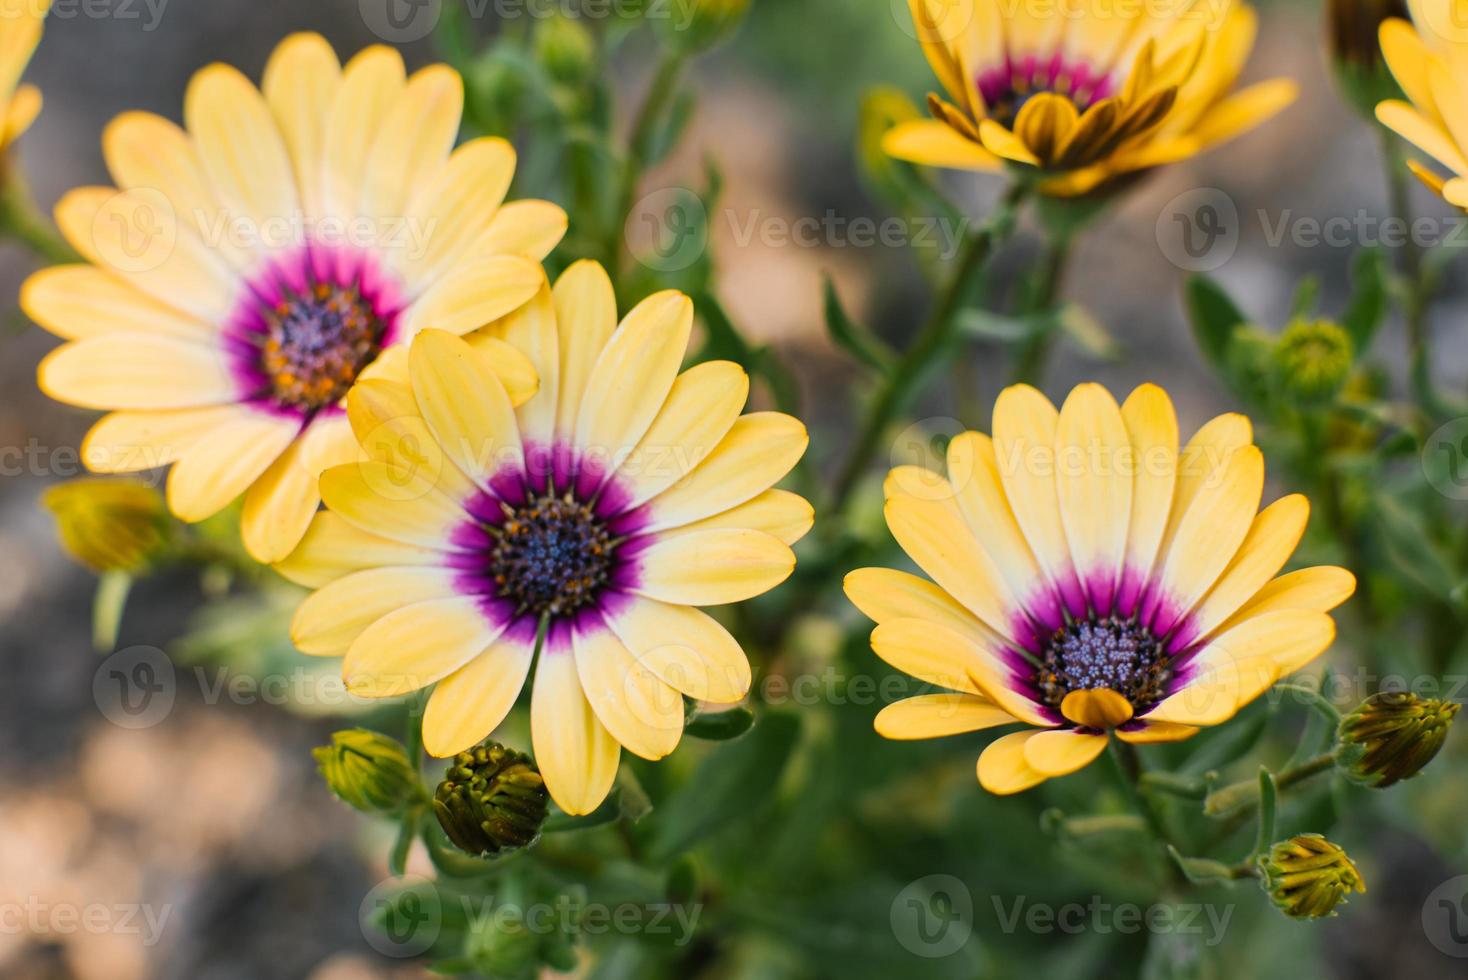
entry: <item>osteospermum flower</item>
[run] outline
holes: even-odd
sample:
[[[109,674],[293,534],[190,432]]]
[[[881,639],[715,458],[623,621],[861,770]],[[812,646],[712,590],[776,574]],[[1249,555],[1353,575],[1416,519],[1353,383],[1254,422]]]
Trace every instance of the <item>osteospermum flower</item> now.
[[[1449,0],[1413,0],[1409,4],[1413,22],[1395,18],[1385,21],[1380,28],[1380,45],[1388,66],[1408,100],[1385,100],[1376,107],[1377,120],[1432,157],[1452,173],[1446,178],[1413,160],[1407,164],[1422,182],[1454,206],[1468,209],[1468,70],[1464,67],[1468,52],[1468,25],[1462,24],[1456,6]]]
[[[737,640],[697,606],[733,603],[761,594],[785,580],[795,565],[790,546],[812,526],[812,509],[800,496],[770,488],[796,465],[809,441],[800,421],[772,411],[742,415],[749,379],[734,363],[712,361],[679,373],[694,319],[691,301],[675,291],[653,295],[618,322],[612,284],[600,266],[584,261],[486,334],[529,352],[540,378],[540,392],[516,412],[489,359],[468,342],[429,329],[410,347],[408,383],[364,379],[348,396],[348,415],[368,461],[327,469],[320,484],[327,507],[280,572],[318,591],[304,602],[293,623],[294,642],[308,655],[343,656],[347,689],[363,697],[394,697],[435,684],[423,718],[424,745],[436,757],[450,757],[489,736],[512,709],[539,649],[530,708],[534,755],[554,799],[567,813],[589,813],[607,796],[618,767],[619,745],[646,759],[664,758],[681,740],[685,696],[715,703],[735,703],[747,694],[751,671]]]
[[[889,154],[923,165],[995,171],[1007,162],[1046,177],[1040,189],[1054,196],[1082,195],[1113,179],[1191,157],[1264,121],[1294,100],[1297,86],[1287,80],[1274,80],[1232,92],[1256,34],[1257,17],[1250,7],[1227,0],[1221,4],[1191,2],[1121,6],[1101,0],[1076,0],[1040,7],[987,0],[908,0],[920,42],[948,98],[929,95],[931,118],[895,126],[885,141]]]
[[[978,759],[978,780],[994,793],[1014,793],[1085,766],[1105,748],[1112,734],[1126,742],[1174,742],[1227,719],[1284,675],[1302,667],[1323,651],[1335,636],[1328,612],[1352,594],[1355,579],[1340,567],[1314,567],[1275,577],[1304,533],[1309,507],[1301,495],[1286,496],[1259,512],[1265,467],[1247,418],[1226,414],[1206,424],[1181,451],[1172,403],[1160,388],[1144,384],[1120,408],[1105,389],[1091,383],[1076,388],[1059,411],[1037,390],[1024,385],[1005,390],[994,407],[993,438],[969,431],[951,441],[945,477],[908,466],[893,471],[887,485],[886,521],[901,546],[932,581],[896,570],[866,568],[847,577],[846,595],[878,625],[871,638],[875,653],[900,670],[950,691],[897,702],[880,712],[875,725],[886,738],[919,740],[1023,722],[1028,728],[995,740]]]
[[[19,80],[41,39],[44,20],[52,0],[0,0],[0,156],[30,127],[42,108],[42,95],[34,85],[20,84]]]
[[[50,396],[73,405],[113,411],[93,428],[82,447],[86,465],[97,471],[126,472],[173,464],[167,488],[169,506],[184,521],[207,519],[243,494],[243,542],[258,561],[276,561],[291,553],[319,505],[317,475],[357,452],[340,401],[359,377],[405,377],[402,344],[426,324],[461,334],[502,316],[530,300],[544,278],[538,264],[566,230],[565,212],[543,201],[502,204],[515,167],[515,153],[502,139],[479,139],[455,148],[463,101],[461,78],[440,64],[406,77],[401,56],[386,46],[367,48],[342,68],[325,39],[304,33],[283,41],[266,67],[262,93],[232,67],[216,63],[194,75],[185,99],[186,131],[156,115],[132,111],[115,119],[103,135],[104,156],[118,188],[92,187],[71,191],[55,209],[61,231],[89,263],[43,270],[26,282],[21,301],[32,319],[69,341],[41,364],[38,381]],[[535,383],[528,360],[508,347],[495,355],[516,399],[527,398]]]

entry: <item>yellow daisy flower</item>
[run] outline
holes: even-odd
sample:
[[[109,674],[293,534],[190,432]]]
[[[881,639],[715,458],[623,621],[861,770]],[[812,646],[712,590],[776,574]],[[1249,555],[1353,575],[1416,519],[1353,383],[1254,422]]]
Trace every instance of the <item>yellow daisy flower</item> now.
[[[530,706],[533,751],[553,798],[568,813],[589,813],[605,798],[618,768],[620,746],[645,759],[659,759],[674,751],[684,727],[684,697],[731,704],[747,694],[751,669],[736,639],[696,606],[741,602],[779,585],[795,567],[791,546],[812,527],[812,509],[800,496],[770,488],[796,465],[809,441],[797,419],[771,411],[741,415],[749,387],[745,372],[730,362],[709,362],[679,373],[694,322],[691,300],[677,292],[656,293],[617,322],[613,285],[600,265],[581,261],[524,307],[470,342],[430,329],[411,346],[407,382],[364,380],[347,396],[348,416],[368,460],[327,470],[320,481],[325,504],[298,551],[277,567],[288,578],[318,590],[302,604],[292,626],[295,643],[306,654],[343,657],[348,690],[372,698],[399,696],[435,684],[423,721],[424,747],[436,757],[449,757],[478,743],[500,725],[517,699],[540,647]],[[475,347],[488,338],[528,351],[541,381],[537,395],[515,411],[490,362]]]
[[[891,739],[923,739],[1022,723],[1031,727],[995,740],[978,759],[978,779],[990,792],[1010,794],[1082,768],[1103,751],[1112,735],[1133,743],[1175,741],[1227,720],[1281,677],[1304,666],[1329,646],[1336,630],[1328,612],[1354,591],[1354,578],[1340,567],[1314,567],[1276,577],[1304,533],[1309,507],[1303,496],[1286,496],[1259,512],[1265,466],[1246,417],[1225,414],[1204,426],[1180,452],[1173,404],[1160,388],[1144,384],[1119,407],[1104,387],[1078,385],[1059,411],[1033,387],[1012,386],[995,403],[992,438],[971,431],[952,440],[945,477],[913,466],[894,469],[887,483],[886,520],[900,545],[932,581],[888,568],[858,570],[845,581],[848,598],[878,625],[871,638],[876,654],[897,669],[954,693],[929,694],[891,704],[877,716],[876,730]]]
[[[1282,78],[1232,92],[1253,43],[1258,23],[1252,7],[1229,0],[1219,4],[1188,0],[1123,8],[1108,0],[1068,0],[1052,5],[1006,4],[993,0],[908,0],[920,42],[948,98],[929,95],[931,118],[897,125],[886,137],[886,151],[898,158],[925,165],[995,171],[1006,162],[1043,174],[1042,192],[1056,196],[1082,195],[1113,179],[1191,157],[1264,121],[1294,101],[1296,84]]]
[[[1412,22],[1395,18],[1383,22],[1379,34],[1384,59],[1408,100],[1391,99],[1380,103],[1375,113],[1380,122],[1445,166],[1453,176],[1445,178],[1413,160],[1408,165],[1421,181],[1454,206],[1468,209],[1468,25],[1460,24],[1455,4],[1447,0],[1410,0]]]
[[[319,504],[317,477],[326,467],[355,458],[355,444],[340,401],[358,377],[405,377],[403,343],[427,324],[461,334],[503,316],[533,298],[543,277],[538,263],[565,234],[565,212],[541,200],[502,204],[515,169],[515,153],[503,139],[478,139],[455,148],[463,102],[462,80],[446,65],[434,65],[407,77],[400,54],[386,46],[368,47],[342,68],[329,44],[316,34],[298,34],[280,44],[266,67],[262,93],[234,68],[219,63],[197,72],[186,92],[185,130],[153,114],[131,111],[110,123],[102,147],[117,187],[87,187],[68,193],[55,210],[63,235],[90,263],[47,269],[25,283],[21,303],[35,321],[70,342],[47,356],[38,371],[42,390],[64,403],[112,412],[93,428],[83,444],[84,461],[96,472],[126,472],[173,464],[166,492],[171,509],[184,521],[202,521],[243,494],[243,539],[258,561],[278,561],[294,550]],[[518,399],[535,386],[527,358],[507,348],[497,355]]]
[[[34,85],[19,83],[20,77],[29,63],[41,39],[44,21],[52,0],[0,0],[0,154],[4,153],[32,124],[42,108],[42,95]]]

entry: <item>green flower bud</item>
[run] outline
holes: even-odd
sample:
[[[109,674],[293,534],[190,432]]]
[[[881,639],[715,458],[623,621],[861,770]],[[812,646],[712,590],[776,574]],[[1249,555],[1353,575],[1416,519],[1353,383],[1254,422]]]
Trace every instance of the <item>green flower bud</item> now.
[[[474,923],[465,943],[465,955],[478,973],[496,980],[532,980],[540,971],[540,938],[531,931],[521,917],[506,915],[483,916]]]
[[[674,0],[667,15],[660,18],[675,44],[687,50],[703,50],[719,44],[735,32],[746,14],[751,0]]]
[[[1286,328],[1275,349],[1276,368],[1285,389],[1304,401],[1319,401],[1328,399],[1337,393],[1348,377],[1354,360],[1353,342],[1343,328],[1331,321],[1297,319]]]
[[[570,86],[580,85],[595,71],[596,42],[589,30],[575,17],[562,16],[543,20],[535,35],[535,56],[555,81]]]
[[[136,572],[159,558],[165,550],[172,526],[163,497],[156,489],[139,481],[106,479],[79,479],[49,488],[42,496],[42,504],[54,515],[62,546],[73,558],[97,572],[119,571]]]
[[[1279,909],[1292,918],[1312,919],[1335,915],[1336,906],[1345,903],[1350,892],[1365,893],[1366,888],[1357,868],[1341,848],[1317,834],[1301,834],[1273,845],[1268,854],[1259,858],[1262,886]]]
[[[1384,788],[1416,775],[1440,752],[1460,705],[1456,702],[1425,699],[1403,692],[1383,692],[1371,696],[1345,718],[1340,725],[1342,748],[1339,758],[1342,768],[1357,781],[1376,788]]]
[[[434,810],[446,835],[460,849],[474,856],[492,855],[528,846],[536,840],[548,809],[548,794],[542,777],[529,757],[493,742],[487,742],[472,750],[456,755],[434,796]]]
[[[334,794],[344,802],[363,812],[395,812],[423,789],[403,746],[392,738],[366,729],[355,728],[334,733],[331,744],[312,750],[319,771]]]

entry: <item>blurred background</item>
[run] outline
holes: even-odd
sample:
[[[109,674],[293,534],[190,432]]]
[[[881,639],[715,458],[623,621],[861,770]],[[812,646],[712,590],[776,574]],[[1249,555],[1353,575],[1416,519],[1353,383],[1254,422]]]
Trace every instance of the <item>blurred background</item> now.
[[[8,979],[303,978],[334,980],[425,976],[419,968],[377,954],[358,923],[359,905],[386,875],[386,833],[328,797],[308,753],[335,727],[320,711],[248,686],[220,696],[206,648],[224,632],[247,630],[260,599],[198,618],[205,582],[181,573],[138,583],[117,645],[167,648],[181,667],[176,700],[156,723],[124,728],[100,708],[90,621],[95,578],[63,556],[38,496],[50,484],[79,474],[76,449],[93,416],[46,400],[35,387],[35,365],[57,341],[11,311],[0,342],[0,806],[0,907],[27,909],[26,921],[0,923],[0,975]],[[790,243],[764,229],[891,217],[865,190],[855,157],[861,99],[872,85],[896,86],[919,100],[932,84],[900,0],[756,0],[744,30],[694,71],[700,106],[684,145],[644,181],[643,194],[702,184],[706,158],[716,161],[725,183],[720,210],[709,218],[718,296],[755,341],[772,343],[797,379],[819,466],[838,463],[852,433],[852,395],[862,378],[828,340],[822,318],[822,275],[830,275],[849,310],[899,346],[923,319],[928,295],[913,251],[827,231]],[[1385,215],[1379,137],[1341,102],[1331,82],[1317,5],[1268,3],[1246,80],[1285,75],[1300,81],[1302,98],[1281,117],[1210,154],[1148,178],[1081,241],[1066,293],[1089,309],[1115,343],[1063,345],[1046,390],[1056,400],[1077,380],[1098,378],[1120,395],[1141,381],[1160,381],[1176,398],[1185,431],[1236,405],[1203,364],[1182,312],[1183,269],[1169,258],[1170,209],[1193,188],[1214,188],[1237,206],[1238,241],[1208,269],[1269,330],[1286,321],[1295,284],[1308,272],[1321,278],[1324,311],[1340,309],[1358,236],[1336,243],[1270,242],[1276,223]],[[107,182],[98,143],[103,125],[118,112],[141,107],[178,119],[188,77],[207,62],[225,59],[257,79],[271,48],[289,31],[320,30],[343,57],[377,40],[357,0],[173,0],[58,3],[27,77],[45,92],[45,110],[18,150],[43,207],[74,186]],[[1397,799],[1433,828],[1422,836],[1387,831],[1359,847],[1369,890],[1339,919],[1314,927],[1273,916],[1256,894],[1235,898],[1234,929],[1248,916],[1250,976],[1388,977],[1464,969],[1423,935],[1423,902],[1438,884],[1467,871],[1460,788],[1434,796],[1406,791]],[[975,938],[1050,976],[1095,976],[1110,969],[1097,956],[1139,956],[1139,946],[1098,946],[1091,935],[1012,936],[996,931],[1000,905],[1026,893],[1025,869],[998,867],[1033,825],[1033,815],[979,795],[970,752],[957,754],[945,812],[966,859],[962,870],[914,853],[907,867],[962,877],[972,895]],[[981,342],[962,351],[960,400],[931,395],[916,415],[981,428],[1004,375]],[[1457,391],[1468,375],[1464,277],[1452,270],[1432,314],[1439,382]],[[832,904],[825,933],[772,938],[772,946],[816,944],[825,975],[849,975],[866,942]],[[647,85],[651,45],[631,42],[611,67],[618,91],[632,97]],[[993,178],[946,175],[949,190],[972,218],[985,215],[999,184]],[[18,246],[0,248],[0,297],[10,309],[33,260]],[[141,907],[127,927],[63,922],[57,907]],[[1024,228],[994,268],[996,288],[1035,257],[1036,237]],[[1400,327],[1384,328],[1376,353],[1398,369],[1403,359]],[[922,809],[941,788],[911,786],[883,805]],[[758,975],[777,955],[718,966],[706,975]],[[1462,783],[1462,739],[1436,769],[1438,781]],[[411,68],[438,59],[433,37],[402,46]],[[1445,218],[1447,207],[1414,186],[1418,212]],[[469,21],[477,37],[490,38],[503,26],[489,13]],[[1067,895],[1033,884],[1050,901],[1088,901],[1095,883]],[[915,960],[905,968],[937,973],[939,961]],[[874,898],[879,933],[890,893]],[[1015,814],[1016,838],[994,832]]]

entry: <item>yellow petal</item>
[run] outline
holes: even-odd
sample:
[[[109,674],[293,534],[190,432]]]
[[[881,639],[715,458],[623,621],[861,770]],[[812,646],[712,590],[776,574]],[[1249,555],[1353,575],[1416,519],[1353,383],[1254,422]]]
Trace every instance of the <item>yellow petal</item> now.
[[[447,677],[490,646],[503,631],[503,626],[490,621],[482,611],[477,596],[458,596],[432,599],[397,608],[368,626],[349,646],[343,666],[343,677],[350,693],[367,698],[388,698],[414,692]]]
[[[1062,714],[1071,721],[1086,728],[1105,730],[1117,727],[1131,720],[1135,711],[1131,703],[1119,693],[1109,689],[1100,688],[1088,690],[1073,691],[1066,695],[1060,706]]]
[[[713,451],[685,478],[650,500],[651,515],[648,530],[656,530],[682,526],[725,511],[752,500],[785,477],[802,457],[809,444],[809,435],[804,425],[794,417],[774,412],[758,412],[739,417]]]
[[[1111,610],[1127,544],[1133,482],[1130,440],[1118,406],[1108,391],[1098,384],[1077,385],[1063,405],[1058,422],[1056,473],[1059,508],[1075,569],[1095,608]]]
[[[938,585],[906,572],[883,568],[864,568],[849,573],[844,580],[844,590],[849,600],[866,616],[879,624],[901,619],[910,619],[930,621],[943,626],[974,642],[994,649],[1001,643],[999,637]]]
[[[1033,166],[1040,166],[1041,161],[1015,134],[1000,124],[990,119],[980,121],[979,127],[980,135],[985,149],[1001,158]]]
[[[611,469],[611,462],[637,444],[652,423],[672,387],[687,348],[693,320],[693,306],[688,297],[672,290],[650,296],[629,313],[600,355],[587,382],[577,418],[575,442],[583,453],[601,461],[603,469]]]
[[[405,471],[377,460],[331,467],[321,475],[320,488],[323,499],[328,507],[362,530],[403,542],[428,547],[448,547],[454,534],[470,520],[459,505],[439,490],[432,479],[417,471]]]
[[[474,254],[492,255],[503,254],[520,256],[538,262],[546,258],[560,242],[568,229],[568,217],[565,211],[553,203],[539,200],[521,200],[506,204],[497,213],[490,226],[470,251]]]
[[[1066,97],[1053,93],[1041,92],[1027,100],[1017,115],[1014,126],[1014,134],[1039,162],[1041,166],[1047,166],[1058,159],[1060,151],[1077,125],[1079,114],[1074,104]]]
[[[237,401],[241,395],[223,352],[216,347],[158,335],[113,333],[65,344],[44,358],[38,370],[38,384],[49,397],[77,406],[98,409],[172,409],[224,404]]]
[[[462,263],[437,283],[408,310],[404,329],[411,335],[426,327],[462,335],[486,326],[515,311],[531,300],[544,283],[544,272],[533,262],[514,256],[496,256],[471,263]]]
[[[81,448],[82,463],[90,470],[101,473],[128,473],[163,467],[176,461],[193,445],[217,432],[221,426],[238,415],[249,410],[235,405],[161,411],[115,412],[99,420],[87,434]]]
[[[222,423],[210,436],[187,449],[171,471],[167,487],[169,507],[182,521],[195,522],[213,516],[246,491],[287,449],[298,435],[299,423],[256,412],[244,412]]]
[[[1198,143],[1200,149],[1206,149],[1226,141],[1262,123],[1281,112],[1297,99],[1299,92],[1298,85],[1291,79],[1275,79],[1254,85],[1234,93],[1218,102],[1205,113],[1191,131],[1191,135]]]
[[[398,541],[361,530],[337,514],[325,510],[315,516],[302,541],[288,558],[274,566],[277,572],[290,581],[309,588],[319,588],[355,571],[381,566],[431,565],[442,561],[441,553],[431,548]]]
[[[743,601],[765,593],[786,580],[795,568],[795,557],[788,547],[770,535],[750,530],[724,530],[664,533],[637,557],[638,572],[634,591],[649,598],[676,604],[700,606],[720,605]]]
[[[390,267],[397,270],[409,293],[416,295],[469,254],[474,243],[489,226],[508,192],[516,167],[516,153],[508,142],[498,137],[480,137],[455,149],[437,177],[411,200],[409,219],[417,224],[407,230],[421,238],[413,248],[393,250],[389,256]]]
[[[1463,148],[1468,142],[1468,101],[1462,93],[1458,79],[1445,64],[1431,64],[1428,70],[1429,82],[1435,102],[1451,142],[1452,152],[1448,158],[1438,157],[1441,161],[1454,169],[1459,176],[1468,176],[1468,170],[1460,169],[1457,165],[1464,162]],[[1420,148],[1437,156],[1436,151],[1419,143]],[[1415,137],[1403,131],[1403,136],[1416,143]]]
[[[501,639],[454,673],[439,681],[429,699],[423,720],[424,748],[435,758],[447,758],[471,748],[489,736],[503,721],[515,704],[530,669],[533,650],[520,643]]]
[[[570,649],[547,651],[541,655],[533,686],[531,716],[533,748],[536,762],[545,780],[549,793],[561,809],[572,816],[593,812],[610,792],[618,770],[619,745],[597,718],[581,688],[574,657]]]
[[[1381,24],[1379,35],[1381,51],[1391,72],[1411,102],[1425,108],[1433,105],[1427,67],[1436,57],[1421,40],[1412,24],[1400,18],[1390,18]]]
[[[319,470],[305,463],[307,435],[294,441],[246,491],[241,516],[241,531],[243,543],[251,557],[264,565],[285,559],[300,542],[320,504],[318,485]]]
[[[522,406],[539,393],[540,383],[533,364],[526,355],[507,342],[480,332],[463,335],[465,342],[488,358],[492,369],[509,396],[512,404],[516,407]]]
[[[738,419],[748,397],[749,380],[742,368],[732,362],[714,361],[699,364],[678,376],[647,432],[616,470],[617,486],[628,495],[627,507],[635,507],[687,478],[720,445]]]
[[[213,326],[157,301],[120,280],[90,265],[65,265],[39,271],[26,280],[21,292],[21,305],[29,317],[54,334],[68,340],[84,339],[114,333],[153,333],[181,339],[207,342],[213,336]]]
[[[556,438],[560,342],[552,289],[542,275],[538,290],[530,300],[513,312],[485,328],[481,333],[505,342],[523,353],[533,366],[539,380],[538,394],[520,406],[517,414],[521,431],[527,441],[550,446]]]
[[[1150,575],[1167,525],[1177,477],[1178,443],[1178,425],[1172,403],[1166,392],[1156,385],[1144,384],[1135,389],[1123,404],[1121,411],[1132,449],[1134,470],[1132,505],[1128,532],[1126,570],[1122,586],[1120,611],[1127,616],[1133,612],[1140,586]]]
[[[1227,629],[1252,616],[1279,610],[1294,609],[1328,612],[1346,601],[1354,592],[1356,584],[1355,576],[1345,569],[1332,566],[1319,566],[1297,570],[1274,579],[1262,588],[1219,629]]]
[[[980,756],[977,766],[978,780],[984,789],[997,795],[1010,795],[1027,790],[1045,781],[1048,777],[1030,767],[1025,758],[1025,746],[1031,738],[1042,733],[1034,729],[1002,736],[991,743]]]
[[[1149,718],[1142,721],[1139,727],[1131,730],[1119,729],[1114,734],[1123,741],[1135,744],[1145,744],[1166,743],[1184,740],[1194,735],[1199,731],[1197,727],[1158,721],[1154,721]]]
[[[347,399],[348,417],[355,441],[366,458],[384,463],[399,483],[413,479],[432,485],[452,500],[466,501],[479,494],[477,486],[448,456],[436,435],[430,429],[409,385],[376,379],[360,381],[354,385]],[[350,458],[344,462],[356,462],[358,458]]]
[[[277,46],[267,63],[262,80],[262,91],[284,140],[306,213],[313,217],[321,215],[324,206],[322,182],[325,134],[329,117],[341,83],[341,68],[333,49],[323,37],[314,33],[297,33],[288,37]]]
[[[328,213],[339,220],[350,220],[358,217],[369,154],[381,124],[404,87],[405,73],[402,59],[395,49],[384,45],[376,45],[360,51],[347,65],[330,109],[323,145],[324,166],[322,180],[323,205]]]
[[[680,530],[689,531],[738,528],[764,532],[792,547],[813,528],[815,516],[813,507],[808,501],[798,495],[785,490],[771,489],[745,503],[710,517],[682,526]]]
[[[408,202],[414,191],[437,176],[457,138],[463,107],[463,83],[458,73],[445,65],[433,65],[412,74],[380,121],[370,150],[364,175],[361,207],[364,214],[380,218],[399,219],[408,213]]]
[[[1090,734],[1067,730],[1056,730],[1036,733],[1023,744],[1024,762],[1033,770],[1049,778],[1070,774],[1089,764],[1105,749],[1109,740],[1107,734]]]
[[[1232,562],[1187,621],[1185,628],[1190,637],[1204,637],[1226,620],[1261,589],[1287,561],[1302,537],[1309,518],[1309,502],[1304,496],[1296,494],[1280,499],[1258,514]]]
[[[1459,175],[1468,175],[1468,160],[1450,135],[1437,123],[1429,119],[1412,106],[1399,100],[1388,100],[1377,105],[1376,116],[1379,122],[1433,157]]]
[[[613,738],[634,754],[654,762],[672,753],[681,738],[685,711],[683,697],[631,654],[615,634],[600,625],[584,629],[578,626],[573,639],[577,668],[583,691],[597,717]]]
[[[896,740],[921,740],[963,734],[1015,723],[1016,719],[987,699],[969,694],[933,694],[910,698],[887,705],[878,715],[874,723],[876,731],[885,738]]]
[[[937,120],[910,120],[896,125],[885,134],[882,141],[882,150],[893,157],[921,165],[990,172],[1002,169],[1002,161],[982,145],[966,138],[945,123]]]
[[[336,580],[306,598],[297,609],[291,624],[291,639],[302,653],[319,656],[343,656],[354,641],[372,624],[395,610],[420,602],[458,596],[455,584],[456,572],[442,567],[382,567],[359,571]]]
[[[0,134],[0,147],[8,148],[29,129],[41,112],[43,100],[40,90],[35,85],[25,84],[19,86],[5,108],[3,119],[0,123],[4,132]]]
[[[998,657],[997,652],[980,646],[971,639],[933,622],[913,619],[898,619],[882,623],[873,631],[871,639],[873,650],[881,659],[899,670],[925,682],[954,691],[984,696],[1018,719],[1037,725],[1050,725],[1051,721],[1030,699],[1014,690],[1009,669]]]
[[[675,689],[697,700],[723,704],[737,703],[747,695],[752,681],[751,667],[740,645],[722,625],[698,609],[646,599],[632,603],[608,618],[608,624],[636,659]]]
[[[524,464],[516,413],[488,358],[452,334],[431,330],[419,334],[411,347],[410,364],[414,395],[427,423],[450,460],[485,489],[500,471],[522,471]]]
[[[583,396],[595,365],[618,324],[616,297],[609,276],[600,264],[586,259],[573,264],[557,279],[553,291],[556,321],[559,329],[559,369],[557,431],[567,436],[573,433]]]

